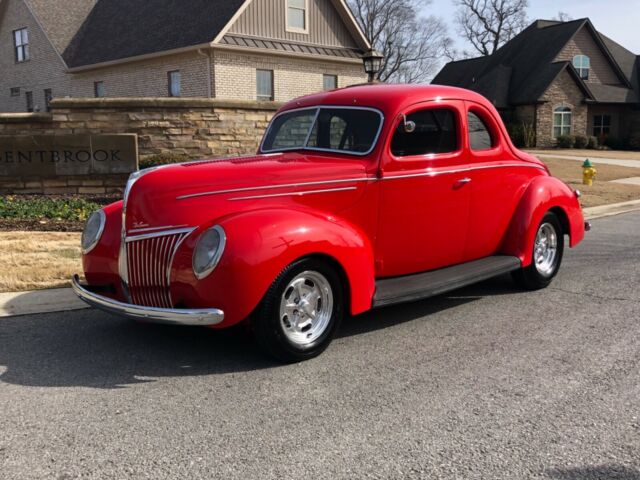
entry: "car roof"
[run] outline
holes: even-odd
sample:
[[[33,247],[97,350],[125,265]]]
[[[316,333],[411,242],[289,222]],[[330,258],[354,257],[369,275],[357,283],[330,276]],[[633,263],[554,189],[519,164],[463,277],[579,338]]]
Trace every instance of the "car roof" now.
[[[484,97],[472,91],[456,87],[433,85],[387,84],[362,84],[309,95],[295,99],[282,106],[281,111],[317,105],[359,106],[379,109],[386,115],[392,114],[408,106],[419,102],[437,100],[465,100],[477,102],[492,110],[490,102]]]

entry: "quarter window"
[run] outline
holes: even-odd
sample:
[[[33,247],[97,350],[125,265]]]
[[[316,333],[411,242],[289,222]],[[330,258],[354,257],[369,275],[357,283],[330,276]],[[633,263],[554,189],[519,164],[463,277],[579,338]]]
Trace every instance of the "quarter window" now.
[[[573,59],[573,65],[582,79],[587,80],[589,79],[590,62],[590,58],[585,55],[576,55]]]
[[[262,101],[270,101],[274,100],[274,79],[272,70],[256,70],[257,100]]]
[[[479,151],[491,149],[494,144],[490,131],[486,124],[479,116],[472,112],[468,112],[468,118],[469,140],[471,150]]]
[[[323,88],[325,91],[330,90],[336,89],[337,87],[337,76],[335,75],[324,74],[323,77]]]
[[[604,135],[608,135],[610,133],[611,125],[611,115],[595,115],[593,121],[593,136],[599,137]]]
[[[571,135],[572,114],[572,110],[568,107],[559,107],[554,110],[553,127],[553,137],[556,138],[562,136]]]
[[[181,97],[181,74],[179,70],[175,70],[177,71],[172,71],[168,72],[168,87],[169,93],[168,91],[170,97]]]
[[[24,62],[30,59],[29,43],[28,28],[22,28],[24,29],[15,30],[13,33],[14,38],[14,42],[15,58],[16,62]]]
[[[287,3],[287,29],[291,31],[302,33],[307,33],[307,0],[285,0]]]
[[[407,131],[402,120],[393,137],[391,147],[392,154],[399,157],[406,156],[455,152],[458,148],[458,139],[454,112],[451,109],[442,109],[428,109],[415,112],[407,116],[406,121],[415,123],[415,129],[411,132]]]

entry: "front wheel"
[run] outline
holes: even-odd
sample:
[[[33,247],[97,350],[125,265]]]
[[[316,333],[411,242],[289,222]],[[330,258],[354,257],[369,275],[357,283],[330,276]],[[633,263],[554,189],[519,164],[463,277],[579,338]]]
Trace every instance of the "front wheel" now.
[[[333,338],[342,318],[344,309],[342,284],[339,276],[331,266],[319,259],[311,258],[295,262],[287,267],[274,281],[250,321],[253,333],[259,345],[268,353],[284,362],[295,362],[315,357],[325,350]]]
[[[539,226],[537,231],[533,248],[532,263],[527,267],[513,273],[513,277],[515,281],[520,287],[530,290],[535,290],[547,287],[558,272],[562,260],[564,245],[564,238],[562,228],[557,216],[552,212],[547,212],[543,218]]]

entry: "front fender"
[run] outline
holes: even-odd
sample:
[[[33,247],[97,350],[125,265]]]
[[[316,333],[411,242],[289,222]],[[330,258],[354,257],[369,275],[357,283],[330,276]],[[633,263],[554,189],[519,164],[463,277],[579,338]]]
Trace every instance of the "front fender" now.
[[[532,263],[533,247],[538,226],[546,213],[551,210],[557,213],[565,231],[569,235],[571,248],[575,246],[584,238],[584,219],[581,207],[574,191],[562,181],[554,177],[548,176],[538,176],[530,183],[520,201],[513,217],[501,250],[502,254],[517,256],[521,261],[524,268]]]
[[[288,209],[266,209],[231,215],[206,225],[189,238],[174,264],[174,274],[172,287],[175,299],[193,308],[202,308],[214,306],[225,311],[225,321],[215,327],[230,326],[243,320],[255,309],[273,281],[284,268],[298,259],[312,255],[323,255],[329,257],[341,266],[347,285],[351,314],[357,314],[369,309],[375,289],[373,248],[367,236],[356,227],[334,216]],[[214,224],[222,225],[227,237],[226,247],[219,264],[209,276],[199,281],[194,276],[191,265],[191,256],[200,232]]]

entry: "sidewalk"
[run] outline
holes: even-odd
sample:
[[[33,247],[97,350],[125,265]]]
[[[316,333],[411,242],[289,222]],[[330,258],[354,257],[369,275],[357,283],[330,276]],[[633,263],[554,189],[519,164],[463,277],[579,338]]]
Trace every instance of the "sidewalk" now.
[[[618,166],[631,167],[640,168],[640,160],[621,159],[611,158],[606,158],[582,156],[568,155],[567,154],[545,153],[532,152],[532,154],[542,159],[547,158],[552,158],[572,160],[584,162],[586,158],[590,158],[590,160],[594,165],[601,164],[617,165]]]

